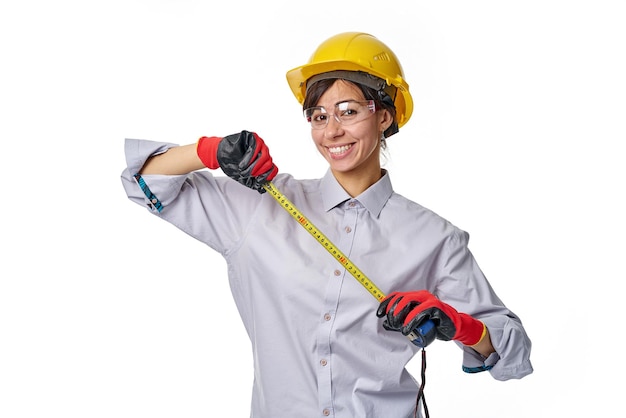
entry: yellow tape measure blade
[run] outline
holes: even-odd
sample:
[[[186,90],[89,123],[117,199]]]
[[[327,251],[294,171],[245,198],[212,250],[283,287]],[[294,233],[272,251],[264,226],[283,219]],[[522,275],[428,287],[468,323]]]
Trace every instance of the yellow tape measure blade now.
[[[340,262],[353,277],[363,285],[370,294],[380,301],[385,297],[384,293],[342,252],[307,218],[305,217],[295,205],[276,188],[272,182],[267,182],[263,187],[286,211],[326,249],[334,258]]]

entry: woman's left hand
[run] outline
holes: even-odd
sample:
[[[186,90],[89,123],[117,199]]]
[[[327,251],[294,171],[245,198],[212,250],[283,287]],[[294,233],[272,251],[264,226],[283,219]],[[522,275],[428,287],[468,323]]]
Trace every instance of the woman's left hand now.
[[[467,346],[472,346],[480,342],[486,333],[485,324],[467,314],[458,312],[451,306],[443,302],[426,290],[404,292],[393,292],[384,299],[379,306],[377,313],[378,318],[386,317],[383,323],[383,327],[388,330],[399,331],[406,335],[408,335],[429,319],[434,322],[437,333],[437,339],[444,340],[456,340]]]

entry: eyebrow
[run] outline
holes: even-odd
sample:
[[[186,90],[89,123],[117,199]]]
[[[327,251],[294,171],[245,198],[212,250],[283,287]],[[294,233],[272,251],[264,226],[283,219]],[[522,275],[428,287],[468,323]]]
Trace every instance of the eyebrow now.
[[[364,99],[366,98],[360,100],[356,99],[346,99],[340,100],[334,103],[333,106],[334,107],[341,103],[350,102],[350,101],[357,102],[366,101],[367,99]],[[323,106],[318,104],[318,105],[314,107],[322,107],[326,108]]]

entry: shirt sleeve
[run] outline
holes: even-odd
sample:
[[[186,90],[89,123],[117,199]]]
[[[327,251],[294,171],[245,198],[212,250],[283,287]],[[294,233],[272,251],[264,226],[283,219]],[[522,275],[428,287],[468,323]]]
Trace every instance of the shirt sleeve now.
[[[248,188],[224,176],[216,177],[208,169],[196,171],[185,175],[139,175],[140,170],[148,159],[178,145],[171,143],[132,139],[125,139],[125,153],[127,166],[122,173],[121,177],[124,188],[130,200],[148,209],[152,213],[168,222],[224,255],[241,240],[252,219],[259,204],[261,195],[256,191]]]
[[[145,179],[138,174],[145,163],[152,156],[161,154],[178,144],[132,139],[126,139],[124,148],[127,166],[121,176],[122,183],[128,198],[135,203],[146,207],[152,211],[158,211],[162,210],[162,203],[156,196],[151,188],[145,183]],[[180,181],[184,181],[184,176],[168,176],[172,179],[178,178]],[[142,183],[142,187],[139,187],[139,179],[143,179]],[[146,192],[152,192],[150,197]],[[159,196],[164,199],[164,193]]]
[[[485,358],[470,347],[461,346],[463,350],[463,371],[470,373],[488,370],[496,380],[519,379],[532,373],[533,369],[529,358],[531,349],[531,342],[518,318],[511,318],[506,315],[495,315],[479,319],[484,322],[489,331],[491,340],[496,352]]]
[[[448,239],[442,252],[441,264],[443,275],[438,282],[436,291],[439,297],[459,311],[469,314],[483,322],[489,331],[491,340],[496,352],[485,358],[471,348],[458,343],[463,350],[463,371],[471,373],[487,371],[497,380],[519,379],[533,372],[530,360],[531,343],[519,317],[506,307],[495,292],[479,267],[468,247],[469,236],[466,232],[455,229]]]

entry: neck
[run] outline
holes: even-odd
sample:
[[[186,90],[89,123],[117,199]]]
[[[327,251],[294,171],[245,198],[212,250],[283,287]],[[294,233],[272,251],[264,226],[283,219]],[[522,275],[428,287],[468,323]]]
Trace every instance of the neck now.
[[[379,180],[384,175],[384,170],[380,169],[376,170],[370,170],[364,173],[350,172],[344,172],[332,171],[335,178],[345,191],[353,198],[359,195]]]

